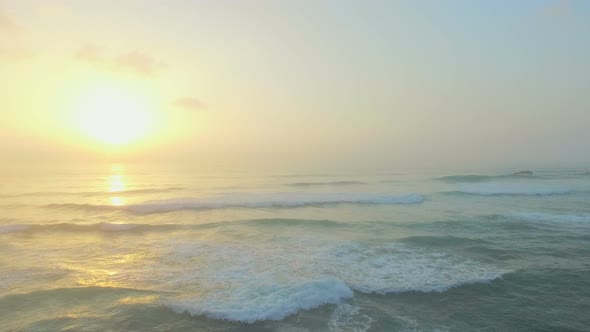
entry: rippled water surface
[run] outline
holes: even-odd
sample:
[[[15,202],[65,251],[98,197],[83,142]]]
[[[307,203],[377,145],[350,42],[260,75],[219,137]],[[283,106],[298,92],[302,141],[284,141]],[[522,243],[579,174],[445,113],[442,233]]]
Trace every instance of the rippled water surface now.
[[[0,330],[25,331],[343,331],[585,331],[590,325],[590,175],[584,170],[537,170],[531,175],[502,171],[489,173],[369,174],[202,174],[186,169],[114,165],[107,167],[5,171],[0,188]]]

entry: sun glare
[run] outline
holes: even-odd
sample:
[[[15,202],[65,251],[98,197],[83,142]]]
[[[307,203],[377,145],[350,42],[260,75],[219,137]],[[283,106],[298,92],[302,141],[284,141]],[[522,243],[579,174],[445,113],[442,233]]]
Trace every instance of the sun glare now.
[[[76,112],[79,116],[79,125],[81,130],[84,134],[97,141],[104,144],[117,145],[127,144],[137,140],[147,135],[153,123],[153,116],[151,108],[146,99],[140,95],[116,86],[100,86],[83,91],[76,103]]]

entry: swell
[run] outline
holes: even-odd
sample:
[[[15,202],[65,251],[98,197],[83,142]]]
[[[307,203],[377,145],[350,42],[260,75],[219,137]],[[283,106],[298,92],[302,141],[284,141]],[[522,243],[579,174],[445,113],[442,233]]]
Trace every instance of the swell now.
[[[574,190],[570,188],[561,186],[545,186],[522,184],[484,183],[486,184],[466,184],[458,185],[456,190],[450,193],[486,196],[536,196],[557,195],[561,195],[575,193],[585,193],[585,190]]]
[[[133,224],[124,224],[110,223],[102,222],[104,223],[84,224],[65,223],[41,225],[39,224],[20,224],[0,225],[0,234],[19,233],[32,233],[55,232],[127,232],[162,231],[182,228],[183,225],[166,224],[166,225]]]
[[[292,227],[340,227],[348,224],[330,220],[296,219],[254,219],[252,220],[243,220],[227,221],[193,224],[158,224],[120,223],[111,223],[105,222],[89,224],[64,223],[52,224],[28,224],[24,223],[14,224],[0,225],[0,234],[19,233],[46,233],[61,232],[84,233],[90,232],[115,233],[121,232],[130,233],[159,232],[171,232],[179,230],[184,230],[208,228],[224,225],[230,226],[241,225],[260,227],[283,227],[287,226]]]
[[[248,245],[199,243],[195,241],[182,246],[171,255],[170,260],[184,262],[195,255],[209,256],[211,263],[198,269],[199,280],[210,290],[185,296],[181,299],[169,301],[166,305],[176,312],[218,319],[250,323],[267,320],[280,320],[299,311],[318,307],[325,304],[336,303],[354,297],[356,293],[375,294],[381,295],[411,292],[429,293],[434,292],[445,292],[450,289],[476,283],[487,283],[499,278],[507,271],[458,256],[442,253],[438,250],[413,248],[400,243],[387,243],[379,244],[343,241],[332,242],[307,240],[302,243],[298,239],[291,242],[272,243],[264,241],[254,250]],[[187,283],[194,274],[186,270],[187,276],[181,275],[177,278],[181,284]]]
[[[316,308],[326,304],[336,304],[353,297],[353,292],[349,287],[339,280],[331,278],[325,278],[284,285],[276,285],[266,288],[255,285],[251,285],[233,296],[244,297],[247,305],[235,306],[224,299],[216,297],[208,299],[199,298],[171,301],[165,305],[177,313],[188,313],[194,316],[206,316],[214,319],[235,321],[245,323],[253,323],[257,321],[274,320],[280,320],[301,310],[307,310]]]
[[[132,205],[125,207],[128,211],[141,214],[145,214],[167,212],[182,210],[219,209],[228,208],[285,208],[328,205],[339,204],[415,204],[423,202],[423,198],[420,194],[397,195],[357,194],[353,193],[333,194],[321,194],[280,193],[276,194],[253,194],[227,195],[206,199],[174,199],[151,201],[142,204]]]
[[[205,210],[235,208],[290,208],[310,206],[321,206],[338,204],[379,205],[408,204],[418,204],[424,201],[423,196],[419,194],[397,195],[364,194],[348,193],[334,194],[288,193],[280,193],[276,194],[231,194],[208,198],[179,198],[149,201],[143,203],[124,206],[120,206],[93,204],[81,204],[75,203],[53,204],[47,205],[48,208],[63,208],[97,212],[104,211],[108,212],[123,211],[138,214],[148,214],[161,213],[185,210]]]
[[[503,179],[529,179],[538,180],[549,179],[554,178],[549,176],[543,176],[531,174],[515,174],[493,175],[471,174],[466,174],[462,175],[455,175],[445,176],[434,178],[435,180],[440,181],[451,183],[473,183],[489,181]]]
[[[302,182],[286,183],[285,185],[289,186],[298,187],[303,187],[324,186],[338,186],[359,185],[364,185],[368,184],[366,182],[356,181],[333,181],[329,182]]]
[[[38,303],[48,301],[54,302],[57,301],[66,301],[93,300],[100,296],[113,295],[122,297],[131,293],[151,294],[156,292],[147,290],[117,287],[106,287],[92,286],[90,287],[73,287],[57,288],[38,290],[26,293],[8,294],[0,297],[0,307],[8,308],[10,307],[47,305],[47,303]]]
[[[250,323],[268,320],[279,320],[303,310],[312,309],[328,304],[337,304],[355,297],[356,292],[380,295],[411,292],[429,293],[440,292],[470,284],[491,282],[508,272],[495,267],[455,255],[440,253],[440,250],[412,248],[402,244],[344,241],[332,241],[324,239],[281,239],[250,243],[209,241],[191,237],[189,241],[178,243],[178,239],[162,243],[165,247],[164,254],[154,265],[150,265],[147,276],[143,268],[139,269],[140,277],[149,280],[166,280],[163,290],[170,290],[162,303],[175,312],[218,319]],[[66,288],[11,295],[0,299],[0,308],[13,308],[12,303],[21,301],[17,307],[26,307],[27,303],[42,305],[50,301],[101,301],[104,294],[110,298],[117,298],[128,292],[143,291],[134,289],[93,287],[89,288]],[[189,264],[196,257],[203,260],[203,264]]]
[[[513,219],[524,221],[536,221],[540,222],[561,223],[563,222],[568,223],[590,223],[590,214],[578,213],[579,214],[567,213],[563,214],[542,212],[517,212],[519,213],[508,214],[504,216]]]
[[[1,194],[0,197],[5,198],[27,197],[46,196],[63,196],[86,197],[96,197],[111,196],[115,194],[118,196],[124,196],[144,194],[160,193],[164,193],[180,191],[188,189],[184,187],[169,187],[167,188],[136,189],[117,191],[113,192],[107,191],[98,191],[76,192],[35,192],[16,194]]]
[[[448,236],[412,236],[401,239],[401,242],[408,244],[415,245],[422,247],[457,247],[472,246],[485,245],[489,243],[488,241],[482,239],[470,238],[454,236],[446,235]]]

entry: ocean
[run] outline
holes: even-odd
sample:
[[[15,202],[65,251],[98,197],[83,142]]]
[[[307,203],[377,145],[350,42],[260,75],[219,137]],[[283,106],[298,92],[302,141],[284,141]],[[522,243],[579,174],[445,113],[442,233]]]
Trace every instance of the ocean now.
[[[200,173],[187,167],[111,165],[107,166],[14,170],[4,172],[0,186],[0,330],[5,331],[360,331],[590,331],[590,174],[587,170],[563,169],[534,170],[533,174],[514,174],[519,170],[358,174],[339,173],[299,174]]]

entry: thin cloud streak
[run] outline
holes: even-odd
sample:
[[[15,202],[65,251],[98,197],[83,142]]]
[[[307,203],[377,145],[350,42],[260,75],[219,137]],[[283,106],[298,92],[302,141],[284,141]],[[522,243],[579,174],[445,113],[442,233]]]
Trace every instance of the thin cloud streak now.
[[[22,29],[22,28],[1,9],[0,10],[0,32],[17,33],[23,30]]]
[[[138,51],[132,51],[113,56],[106,53],[103,48],[95,45],[88,45],[81,48],[76,52],[75,57],[78,60],[89,65],[102,69],[132,73],[138,76],[145,77],[155,77],[160,71],[165,66],[151,55],[147,53]]]
[[[172,103],[173,106],[189,110],[197,110],[206,108],[206,105],[200,100],[196,98],[190,97],[185,97],[174,100]]]

